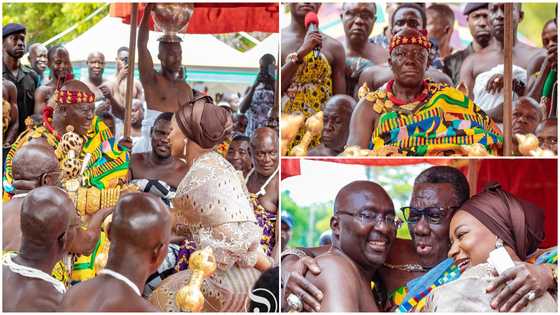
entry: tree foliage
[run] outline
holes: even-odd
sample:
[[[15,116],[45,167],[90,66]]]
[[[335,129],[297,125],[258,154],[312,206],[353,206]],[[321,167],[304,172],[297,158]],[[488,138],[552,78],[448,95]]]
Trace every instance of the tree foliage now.
[[[105,6],[103,10],[93,18],[82,24],[73,31],[59,39],[51,45],[70,41],[84,32],[91,27],[108,14],[110,8],[104,3],[2,3],[3,17],[3,25],[10,23],[19,23],[25,25],[27,29],[27,37],[26,41],[29,43],[42,42],[46,41],[84,19],[96,10]]]

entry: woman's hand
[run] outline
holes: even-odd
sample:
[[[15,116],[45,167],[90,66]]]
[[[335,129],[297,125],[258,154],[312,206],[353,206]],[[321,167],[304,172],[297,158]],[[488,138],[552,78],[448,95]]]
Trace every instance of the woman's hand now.
[[[305,311],[311,312],[320,310],[320,303],[323,298],[323,293],[309,281],[304,276],[308,270],[317,276],[320,272],[320,269],[313,258],[309,257],[304,257],[294,262],[290,263],[286,261],[282,263],[282,273],[283,295],[282,297],[284,304],[287,297],[291,294],[298,296],[302,301]]]
[[[524,262],[516,263],[516,266],[507,270],[500,276],[495,279],[486,290],[488,292],[496,291],[499,287],[505,284],[500,291],[491,302],[491,307],[502,312],[519,312],[530,302],[529,297],[530,292],[534,292],[534,298],[540,297],[550,288],[554,285],[554,282],[551,269],[545,265],[536,265]]]

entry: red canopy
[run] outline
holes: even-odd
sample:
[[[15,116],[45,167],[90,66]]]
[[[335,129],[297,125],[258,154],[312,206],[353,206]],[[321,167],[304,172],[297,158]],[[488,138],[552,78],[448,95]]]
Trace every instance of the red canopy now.
[[[196,34],[217,34],[237,32],[262,32],[275,33],[279,32],[279,8],[278,3],[196,3],[194,12],[187,29],[187,33]],[[123,23],[130,24],[130,15],[131,3],[113,3],[110,9],[110,16],[122,18]],[[138,9],[138,25],[143,15],[145,4],[139,4]],[[150,29],[153,30],[153,19],[150,24]]]

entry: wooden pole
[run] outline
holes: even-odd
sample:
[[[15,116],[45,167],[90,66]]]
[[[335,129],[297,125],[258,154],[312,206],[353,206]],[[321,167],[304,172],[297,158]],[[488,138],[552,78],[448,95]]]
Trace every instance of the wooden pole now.
[[[478,173],[480,160],[474,159],[469,159],[468,162],[467,178],[468,180],[470,191],[470,197],[471,197],[477,193],[477,189]]]
[[[513,38],[513,3],[504,3],[504,10],[505,19],[504,32],[504,86],[502,90],[504,94],[503,116],[504,138],[504,156],[511,156],[513,152],[512,141],[512,60]]]
[[[138,3],[132,3],[131,10],[130,34],[129,45],[128,75],[127,81],[126,94],[125,104],[124,127],[124,137],[130,137],[131,131],[131,111],[132,95],[134,84],[135,56],[136,49],[137,25],[137,21]]]

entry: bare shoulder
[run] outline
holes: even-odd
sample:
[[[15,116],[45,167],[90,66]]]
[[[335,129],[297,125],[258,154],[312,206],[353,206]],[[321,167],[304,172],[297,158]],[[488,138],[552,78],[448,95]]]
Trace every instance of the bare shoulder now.
[[[330,284],[336,283],[338,288],[347,288],[349,289],[355,285],[359,279],[359,274],[357,268],[352,264],[348,258],[329,252],[316,256],[315,260],[320,268],[322,272],[316,276],[309,273],[306,276],[308,279],[318,285],[321,289],[325,289],[330,286]],[[348,286],[344,284],[349,284]]]

